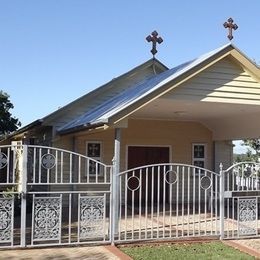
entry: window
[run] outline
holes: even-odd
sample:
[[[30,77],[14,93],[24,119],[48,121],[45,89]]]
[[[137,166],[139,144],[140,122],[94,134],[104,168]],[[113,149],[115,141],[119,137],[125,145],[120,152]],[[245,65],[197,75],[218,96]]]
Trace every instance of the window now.
[[[192,162],[194,166],[199,166],[197,167],[205,168],[206,166],[206,145],[204,144],[193,144],[192,147]]]
[[[86,150],[87,156],[99,162],[101,161],[102,146],[101,142],[96,141],[86,142]],[[99,163],[95,162],[96,161],[89,160],[88,163],[88,169],[89,175],[96,175],[97,172],[99,176],[101,174],[100,167]]]

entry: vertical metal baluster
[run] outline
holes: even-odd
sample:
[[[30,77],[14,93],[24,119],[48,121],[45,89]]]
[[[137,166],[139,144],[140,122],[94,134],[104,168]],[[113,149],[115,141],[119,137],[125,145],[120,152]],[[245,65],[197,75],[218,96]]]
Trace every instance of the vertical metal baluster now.
[[[98,183],[98,169],[99,165],[98,162],[95,162],[95,182]]]
[[[219,219],[218,212],[218,203],[220,203],[220,196],[218,188],[218,184],[220,181],[220,177],[216,175],[215,176],[215,191],[214,195],[215,203],[215,228],[217,232],[218,228],[218,217]]]
[[[124,180],[125,186],[125,240],[127,240],[127,205],[128,189],[128,184],[127,186],[128,180],[128,173],[127,173],[123,176],[125,176],[125,182]]]
[[[107,179],[108,167],[106,165],[102,167],[104,167],[104,183],[107,183]]]
[[[235,217],[234,213],[235,215],[234,208],[234,196],[232,199],[232,237],[234,237],[234,231],[235,227],[234,226]]]
[[[172,188],[174,184],[173,183],[173,180],[171,180],[170,183],[172,183],[172,184],[169,184],[170,196],[169,200],[170,202],[170,207],[169,211],[170,210],[169,214],[170,220],[170,235],[168,236],[172,237],[172,192],[173,192]],[[169,170],[169,172],[173,172],[173,170],[172,165]],[[170,176],[169,177],[170,179]],[[177,176],[176,177],[177,179]]]
[[[87,183],[89,183],[90,179],[89,175],[90,163],[91,162],[90,158],[87,158],[86,161],[87,167],[86,171],[88,172],[86,172],[87,174],[86,178],[87,176]],[[112,179],[111,180],[112,182]]]
[[[145,239],[147,239],[147,227],[148,211],[148,188],[149,190],[148,183],[148,168],[146,168],[145,175],[145,181],[146,185],[145,190]],[[142,181],[139,182],[142,183]]]
[[[123,206],[122,199],[122,175],[120,175],[118,176],[119,186],[119,216],[118,231],[118,239],[121,240],[121,231],[122,215],[122,204]]]
[[[160,219],[159,221],[160,213],[160,166],[158,166],[157,169],[157,238],[159,238],[159,231]]]
[[[58,150],[56,150],[55,155],[55,181],[53,182],[58,183]]]
[[[133,188],[131,192],[132,198],[131,205],[131,209],[132,213],[131,211],[132,223],[132,238],[131,238],[133,241],[134,237],[134,193]],[[133,178],[135,175],[135,171],[133,171],[133,176],[132,174]]]
[[[72,195],[73,194],[69,193],[69,217],[68,215],[69,220],[68,233],[68,241],[70,245],[71,242],[71,217],[72,219],[71,211],[72,205],[71,201]]]
[[[79,156],[78,159],[78,183],[81,183],[81,156]]]
[[[179,234],[177,233],[179,232],[178,227],[178,223],[179,207],[179,186],[180,182],[179,184],[180,179],[179,170],[179,166],[176,167],[178,182],[177,181],[176,194],[176,236],[177,238]]]
[[[198,203],[198,207],[199,223],[199,228],[198,233],[199,231],[199,237],[201,234],[201,170],[199,167],[199,177],[198,186],[199,192],[198,196],[199,194]]]
[[[142,202],[142,184],[141,186],[142,182],[142,171],[140,168],[139,173],[139,179],[140,183],[139,194],[139,239],[141,239],[141,220],[142,206],[141,208],[142,204],[141,206]],[[147,182],[144,188],[145,188],[146,191],[147,189]],[[146,234],[146,229],[145,231],[145,236]]]
[[[237,237],[241,236],[240,235],[239,232],[240,234],[239,229],[239,206],[240,200],[241,199],[237,198]]]
[[[242,191],[244,191],[245,179],[244,172],[245,168],[244,170],[244,164],[242,164]]]
[[[10,147],[8,147],[7,150],[7,183],[10,183],[10,176],[11,178],[10,173]],[[12,179],[12,183],[15,183],[14,179],[13,181]],[[1,150],[0,148],[0,152],[1,154]]]
[[[13,167],[12,171],[13,169],[12,174],[13,182],[16,183],[21,182],[15,178],[16,163],[16,146],[14,146],[13,155]]]
[[[152,180],[151,187],[151,238],[153,238],[153,221],[154,205],[154,167],[152,167],[152,178],[151,182]]]
[[[60,183],[64,183],[63,175],[63,171],[64,165],[63,164],[64,154],[65,153],[61,152],[61,172]]]
[[[60,222],[60,228],[59,226],[60,230],[59,244],[61,244],[62,234],[62,208],[63,194],[60,194],[60,202],[61,202],[60,206],[60,210],[59,214],[60,212],[60,217],[59,222],[60,220],[59,224]]]
[[[39,151],[39,159],[38,157],[39,165],[39,182],[37,183],[42,183],[41,176],[41,164],[42,152],[42,148],[40,148]]]
[[[204,231],[204,235],[207,235],[207,189],[205,189],[204,192],[204,219],[205,217],[204,224],[205,226]],[[208,176],[208,173],[205,169],[205,176],[209,177]]]
[[[165,166],[163,166],[163,175],[161,181],[163,181],[163,238],[165,238],[165,209],[166,197],[165,199],[166,193],[166,189],[165,174]]]
[[[80,202],[81,195],[79,192],[78,197],[78,221],[77,236],[77,241],[79,244],[80,240],[80,233],[81,221],[81,217]]]
[[[189,238],[190,234],[190,167],[188,167],[187,170],[187,175],[188,173],[187,180],[187,187],[188,191],[187,198],[188,196],[187,201],[187,217],[188,215],[187,224],[187,233]]]
[[[182,238],[184,235],[184,176],[185,170],[184,166],[182,166]]]
[[[72,181],[72,155],[70,152],[69,157],[69,182],[71,185]]]
[[[211,173],[211,180],[210,195],[210,207],[211,223],[211,230],[210,234],[213,235],[213,207],[214,207],[213,204],[213,180],[214,176],[212,172]],[[216,234],[216,232],[214,232],[215,236]]]
[[[193,236],[195,236],[195,209],[196,195],[195,197],[196,191],[196,168],[193,168]]]
[[[226,185],[227,183],[226,191],[230,191],[230,172],[229,172],[225,175],[224,179],[225,177],[227,178]],[[230,219],[230,199],[228,198],[226,199],[227,203],[227,218],[229,222]],[[230,228],[228,223],[227,228],[227,238],[231,237],[230,236]],[[225,193],[225,190],[224,191]]]
[[[46,183],[49,184],[50,182],[50,170],[51,169],[47,168],[47,174]],[[50,154],[50,149],[47,149],[47,154]]]
[[[108,194],[104,193],[104,209],[103,224],[103,241],[106,241],[106,202],[107,200],[106,195]],[[120,233],[118,233],[119,235],[120,237]],[[119,205],[120,207],[120,204]]]

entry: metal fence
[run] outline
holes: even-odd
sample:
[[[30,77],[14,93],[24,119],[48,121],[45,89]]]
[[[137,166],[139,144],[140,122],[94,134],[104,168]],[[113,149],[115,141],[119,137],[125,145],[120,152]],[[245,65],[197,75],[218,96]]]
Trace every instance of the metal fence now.
[[[0,196],[1,194],[0,203],[0,247],[16,247],[51,245],[93,243],[91,242],[107,243],[111,241],[111,234],[110,230],[111,220],[111,179],[112,167],[82,155],[60,149],[38,146],[2,146],[0,149]]]
[[[235,164],[225,171],[221,166],[218,173],[190,165],[170,163],[162,164],[148,165],[117,173],[118,165],[106,165],[94,159],[75,153],[61,149],[41,146],[9,145],[0,147],[0,247],[4,248],[13,247],[29,247],[94,243],[120,243],[137,241],[174,239],[194,237],[219,237],[223,239],[236,238],[259,237],[260,164],[251,162]]]

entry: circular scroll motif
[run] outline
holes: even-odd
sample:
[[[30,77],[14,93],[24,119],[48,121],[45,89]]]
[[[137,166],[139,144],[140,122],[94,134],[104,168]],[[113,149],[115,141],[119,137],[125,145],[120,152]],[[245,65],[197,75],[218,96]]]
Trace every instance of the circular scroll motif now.
[[[165,172],[164,176],[165,182],[166,182],[171,185],[176,183],[178,179],[176,171],[172,170],[167,170],[169,171]]]
[[[0,169],[4,168],[7,164],[8,161],[7,158],[6,154],[5,154],[2,152],[0,152]]]
[[[44,154],[41,159],[42,166],[46,169],[52,169],[55,165],[55,159],[56,159],[54,155],[47,153],[49,154]]]
[[[129,190],[134,191],[138,190],[140,186],[140,179],[136,176],[132,176],[128,178],[127,181],[127,186]]]
[[[206,190],[210,188],[212,184],[212,182],[211,178],[207,176],[203,176],[200,181],[200,185],[202,189]]]

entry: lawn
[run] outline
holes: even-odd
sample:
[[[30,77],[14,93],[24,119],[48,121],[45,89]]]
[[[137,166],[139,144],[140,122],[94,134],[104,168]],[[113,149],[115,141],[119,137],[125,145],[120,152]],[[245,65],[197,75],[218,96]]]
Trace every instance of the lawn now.
[[[242,253],[239,251],[220,242],[205,242],[203,243],[187,243],[169,244],[153,245],[137,246],[121,247],[120,249],[125,253],[130,256],[135,260],[156,260],[185,259],[202,259],[200,260],[209,259],[213,260],[216,259],[233,259],[237,260],[255,259],[255,258],[249,255]]]

